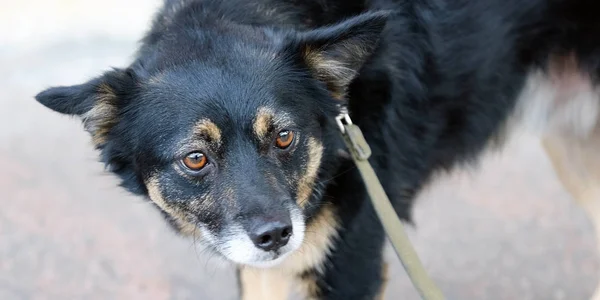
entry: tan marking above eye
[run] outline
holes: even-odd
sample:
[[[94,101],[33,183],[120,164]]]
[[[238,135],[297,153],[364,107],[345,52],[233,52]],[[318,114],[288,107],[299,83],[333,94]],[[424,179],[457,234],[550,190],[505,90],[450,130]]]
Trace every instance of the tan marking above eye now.
[[[205,167],[208,161],[206,155],[205,155],[201,152],[194,152],[187,154],[185,158],[183,158],[182,163],[183,163],[185,167],[192,171],[199,171]]]
[[[219,145],[221,142],[221,131],[219,127],[213,122],[207,119],[203,119],[195,124],[194,129],[194,134],[202,135],[209,139],[210,142]]]
[[[273,124],[274,116],[273,112],[269,109],[264,107],[259,108],[253,125],[253,129],[256,136],[260,139],[262,139],[266,137],[269,131],[269,129]]]
[[[289,147],[292,143],[295,135],[293,131],[286,130],[282,130],[284,131],[279,132],[276,139],[276,146],[281,149],[285,149]]]

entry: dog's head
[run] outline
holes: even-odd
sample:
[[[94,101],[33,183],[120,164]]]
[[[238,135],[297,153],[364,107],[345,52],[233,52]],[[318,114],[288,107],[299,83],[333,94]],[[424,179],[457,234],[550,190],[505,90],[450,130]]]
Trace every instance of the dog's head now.
[[[221,20],[202,28],[171,26],[151,33],[140,50],[138,59],[127,69],[116,69],[81,85],[51,88],[35,96],[39,102],[60,113],[79,116],[109,169],[121,177],[123,186],[132,192],[148,196],[179,232],[198,236],[204,243],[233,262],[260,267],[274,265],[302,245],[306,220],[311,210],[320,205],[324,179],[330,176],[326,162],[333,161],[340,140],[333,121],[346,89],[364,62],[374,50],[385,22],[384,14],[370,13],[327,27],[301,32],[234,25]]]

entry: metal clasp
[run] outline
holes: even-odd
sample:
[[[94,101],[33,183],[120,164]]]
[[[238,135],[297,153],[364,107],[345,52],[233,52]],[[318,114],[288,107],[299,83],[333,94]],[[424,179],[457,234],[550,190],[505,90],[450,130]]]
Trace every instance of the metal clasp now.
[[[336,122],[340,130],[345,141],[347,146],[351,152],[354,158],[358,160],[367,160],[371,155],[371,150],[359,127],[356,125],[354,125],[349,115],[346,107],[340,107],[340,114],[336,118]]]
[[[345,106],[341,106],[343,107],[340,107],[340,114],[337,115],[335,119],[338,126],[340,130],[344,135],[346,131],[345,129],[345,125],[349,125],[353,124],[348,112],[347,108]]]

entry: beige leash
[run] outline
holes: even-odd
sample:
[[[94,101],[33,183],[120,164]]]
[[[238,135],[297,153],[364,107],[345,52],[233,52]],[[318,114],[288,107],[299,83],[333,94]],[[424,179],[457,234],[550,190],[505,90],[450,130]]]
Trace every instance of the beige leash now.
[[[342,108],[341,113],[336,119],[338,125],[355,163],[362,177],[375,210],[388,236],[408,275],[423,300],[443,300],[444,297],[441,291],[427,274],[404,229],[403,223],[401,222],[368,160],[371,154],[371,150],[362,133],[359,127],[353,124],[346,109]]]

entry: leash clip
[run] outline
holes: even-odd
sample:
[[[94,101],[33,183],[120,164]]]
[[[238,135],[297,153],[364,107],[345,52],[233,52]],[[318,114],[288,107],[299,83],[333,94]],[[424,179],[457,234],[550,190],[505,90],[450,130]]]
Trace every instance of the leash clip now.
[[[345,127],[346,123],[347,125],[351,125],[353,124],[348,112],[347,108],[345,106],[341,106],[340,108],[340,112],[336,118],[336,122],[342,134],[346,133]]]
[[[362,132],[358,126],[353,123],[345,106],[341,106],[340,109],[340,114],[336,118],[336,122],[346,142],[346,144],[349,148],[352,154],[356,159],[361,161],[366,160],[370,157],[372,153],[371,149],[366,140]]]

